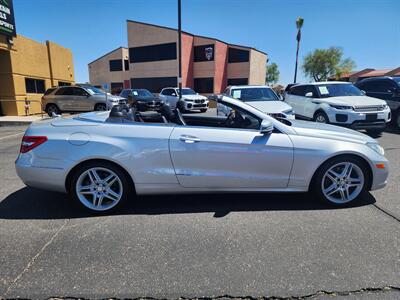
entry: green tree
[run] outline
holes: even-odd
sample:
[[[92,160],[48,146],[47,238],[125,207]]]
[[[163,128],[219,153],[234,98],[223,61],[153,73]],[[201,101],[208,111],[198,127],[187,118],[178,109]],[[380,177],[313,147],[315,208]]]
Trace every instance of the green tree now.
[[[269,84],[274,84],[278,82],[280,73],[278,69],[278,65],[275,63],[271,63],[271,64],[266,66],[266,83]]]
[[[354,61],[349,58],[343,59],[343,50],[338,47],[331,47],[327,49],[317,49],[310,53],[305,56],[302,68],[306,76],[316,81],[326,81],[329,77],[334,76],[338,79],[343,73],[347,73],[351,71],[356,67]]]

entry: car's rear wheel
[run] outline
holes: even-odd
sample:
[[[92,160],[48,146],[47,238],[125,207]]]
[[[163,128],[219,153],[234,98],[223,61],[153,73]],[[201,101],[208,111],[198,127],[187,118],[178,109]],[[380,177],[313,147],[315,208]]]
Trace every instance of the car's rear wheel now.
[[[129,179],[125,173],[118,167],[111,163],[103,162],[90,162],[79,167],[72,176],[71,185],[69,190],[73,199],[82,207],[93,212],[108,212],[116,209],[122,206],[132,194],[132,187]]]
[[[319,111],[315,114],[314,119],[314,121],[318,123],[323,123],[327,124],[329,123],[329,119],[325,112]]]
[[[101,104],[96,104],[95,107],[95,111],[106,111],[107,109],[105,104],[99,103]]]
[[[49,104],[47,105],[45,110],[47,114],[51,117],[53,116],[53,113],[59,115],[57,114],[61,114],[60,113],[59,107],[58,109],[57,105],[53,104]]]
[[[338,206],[344,206],[351,202],[358,200],[366,194],[369,180],[368,166],[359,158],[351,156],[341,156],[331,159],[320,167],[314,177],[312,189],[318,198],[327,204]]]

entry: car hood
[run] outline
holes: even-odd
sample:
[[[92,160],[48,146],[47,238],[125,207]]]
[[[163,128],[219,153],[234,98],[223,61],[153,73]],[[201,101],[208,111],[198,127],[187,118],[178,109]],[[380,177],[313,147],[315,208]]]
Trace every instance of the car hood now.
[[[292,107],[286,103],[282,101],[246,101],[245,103],[265,113],[279,113],[286,112],[293,109],[292,108]]]
[[[299,135],[303,136],[321,138],[338,140],[339,141],[354,142],[363,144],[368,143],[377,143],[375,140],[367,135],[351,129],[346,128],[333,125],[326,124],[307,121],[295,120],[291,120],[292,128]]]
[[[385,105],[387,103],[383,100],[366,96],[339,96],[341,97],[337,97],[323,98],[324,101],[330,104],[340,105],[361,106]]]
[[[196,100],[207,100],[207,97],[200,95],[183,95],[183,97],[182,95],[183,99]]]

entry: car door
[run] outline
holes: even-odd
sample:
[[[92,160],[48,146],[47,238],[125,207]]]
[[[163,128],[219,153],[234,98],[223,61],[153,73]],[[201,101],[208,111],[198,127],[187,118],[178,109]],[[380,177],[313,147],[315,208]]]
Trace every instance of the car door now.
[[[74,104],[73,110],[76,111],[90,111],[94,109],[94,104],[95,104],[91,95],[82,88],[78,87],[72,87],[74,96],[73,99],[73,106]]]
[[[318,87],[319,86],[311,85],[306,85],[305,88],[304,93],[304,99],[303,97],[304,104],[302,105],[303,109],[302,111],[302,115],[307,118],[313,118],[319,104],[319,91],[317,91]],[[310,95],[311,92],[311,96],[307,96],[307,98],[305,95]]]
[[[296,85],[298,86],[294,86],[290,89],[290,93],[286,95],[285,100],[289,105],[293,107],[295,114],[304,117],[305,108],[304,107],[306,98],[305,95],[306,86],[304,85]]]
[[[293,161],[293,144],[286,134],[276,132],[264,135],[255,129],[246,129],[199,126],[176,126],[171,134],[169,142],[171,157],[178,180],[183,187],[194,188],[232,189],[239,188],[264,189],[283,188],[287,186]]]
[[[60,110],[65,111],[69,111],[73,110],[74,106],[73,102],[74,98],[72,87],[61,87],[55,92],[54,97],[54,103],[58,106]]]

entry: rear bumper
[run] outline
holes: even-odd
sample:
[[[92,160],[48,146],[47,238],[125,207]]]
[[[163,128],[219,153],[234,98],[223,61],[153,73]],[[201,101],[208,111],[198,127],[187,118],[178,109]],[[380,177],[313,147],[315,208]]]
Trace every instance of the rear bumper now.
[[[18,158],[15,164],[17,174],[22,181],[28,186],[42,189],[60,192],[66,192],[65,183],[65,170],[61,168],[54,168],[35,166],[25,164]]]

